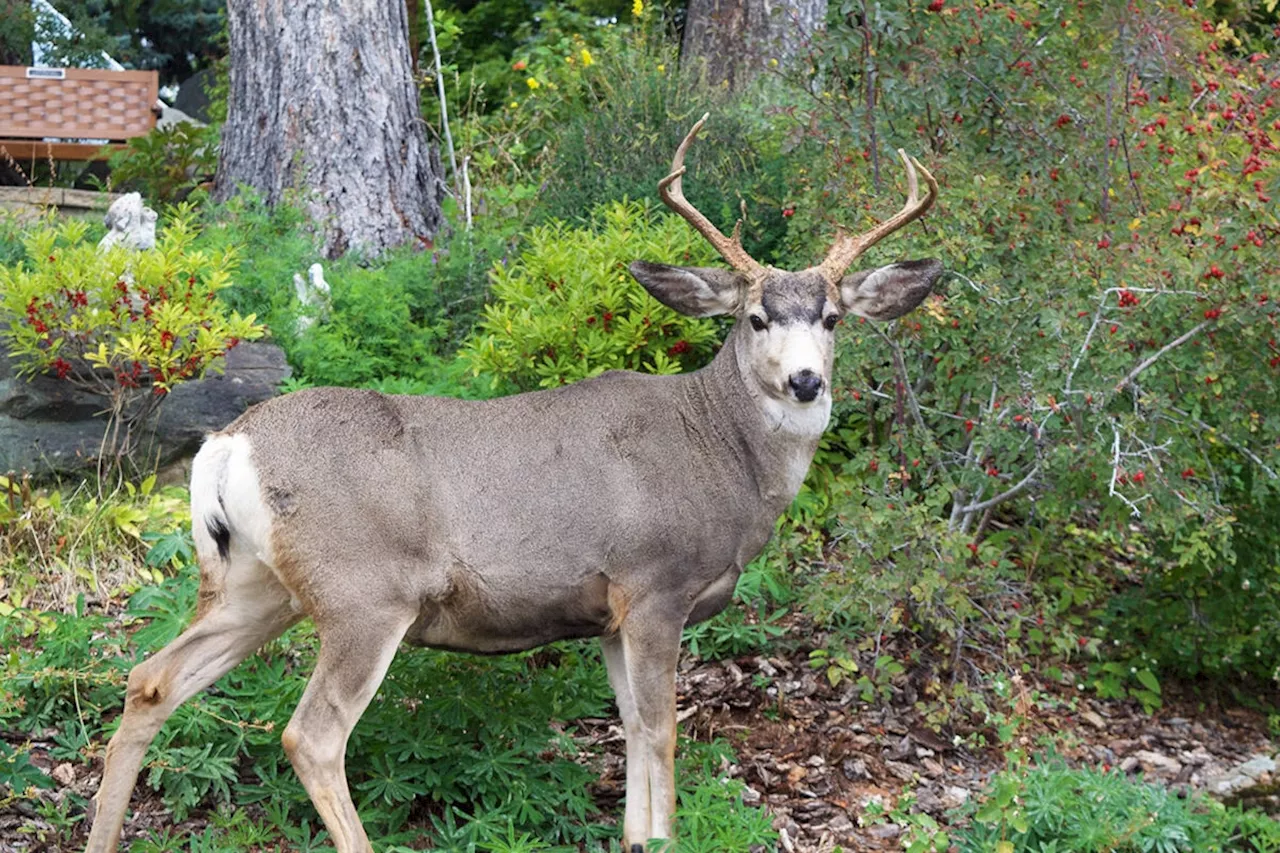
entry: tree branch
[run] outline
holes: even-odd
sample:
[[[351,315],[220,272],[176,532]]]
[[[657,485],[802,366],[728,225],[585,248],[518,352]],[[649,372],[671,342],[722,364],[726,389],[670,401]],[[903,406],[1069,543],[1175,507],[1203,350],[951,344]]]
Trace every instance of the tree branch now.
[[[1209,321],[1202,321],[1190,330],[1167,344],[1155,353],[1140,363],[1115,386],[1114,392],[1118,393],[1122,391],[1142,372],[1153,364],[1167,352],[1187,342],[1202,330],[1209,325]]]
[[[971,514],[989,509],[1020,494],[1031,486],[1040,470],[1040,466],[1038,462],[1029,473],[1023,479],[1006,491],[984,501],[966,506],[960,509],[960,514]]]

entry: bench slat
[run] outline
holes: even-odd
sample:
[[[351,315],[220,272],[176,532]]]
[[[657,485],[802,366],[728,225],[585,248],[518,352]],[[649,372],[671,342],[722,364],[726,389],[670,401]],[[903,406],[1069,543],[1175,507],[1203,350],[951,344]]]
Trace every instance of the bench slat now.
[[[64,79],[28,78],[26,66],[0,66],[0,142],[15,160],[42,158],[52,155],[54,159],[88,159],[96,155],[100,145],[71,142],[45,143],[44,138],[68,140],[98,139],[125,140],[145,135],[155,126],[154,107],[158,92],[158,73],[154,71],[116,71],[92,69],[63,69]]]

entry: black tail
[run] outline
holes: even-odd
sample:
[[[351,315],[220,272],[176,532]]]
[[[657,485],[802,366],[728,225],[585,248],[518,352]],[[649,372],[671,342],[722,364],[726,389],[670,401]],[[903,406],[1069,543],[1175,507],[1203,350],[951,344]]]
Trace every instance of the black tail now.
[[[229,557],[229,553],[230,531],[223,519],[216,517],[211,517],[207,519],[207,530],[215,542],[219,555],[225,562]]]

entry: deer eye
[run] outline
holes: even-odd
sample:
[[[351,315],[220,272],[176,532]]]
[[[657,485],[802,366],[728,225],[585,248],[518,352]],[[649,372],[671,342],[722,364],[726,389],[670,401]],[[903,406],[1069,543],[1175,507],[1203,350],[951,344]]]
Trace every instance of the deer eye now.
[[[767,328],[767,322],[759,315],[753,314],[749,316],[749,320],[753,329],[758,332],[763,331]]]
[[[823,321],[824,327],[828,330],[834,330],[839,321],[839,315],[835,314],[830,314],[825,317]]]

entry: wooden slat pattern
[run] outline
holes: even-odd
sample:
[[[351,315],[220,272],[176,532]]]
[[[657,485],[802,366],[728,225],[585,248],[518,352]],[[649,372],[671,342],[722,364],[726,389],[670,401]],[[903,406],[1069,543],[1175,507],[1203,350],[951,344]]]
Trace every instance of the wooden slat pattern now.
[[[65,79],[26,78],[26,67],[0,66],[0,145],[10,139],[94,139],[123,140],[147,134],[155,125],[154,106],[158,89],[158,74],[153,71],[113,71],[90,69],[65,69]],[[36,156],[43,156],[44,144],[38,143]],[[18,159],[18,155],[10,148],[11,155]]]

